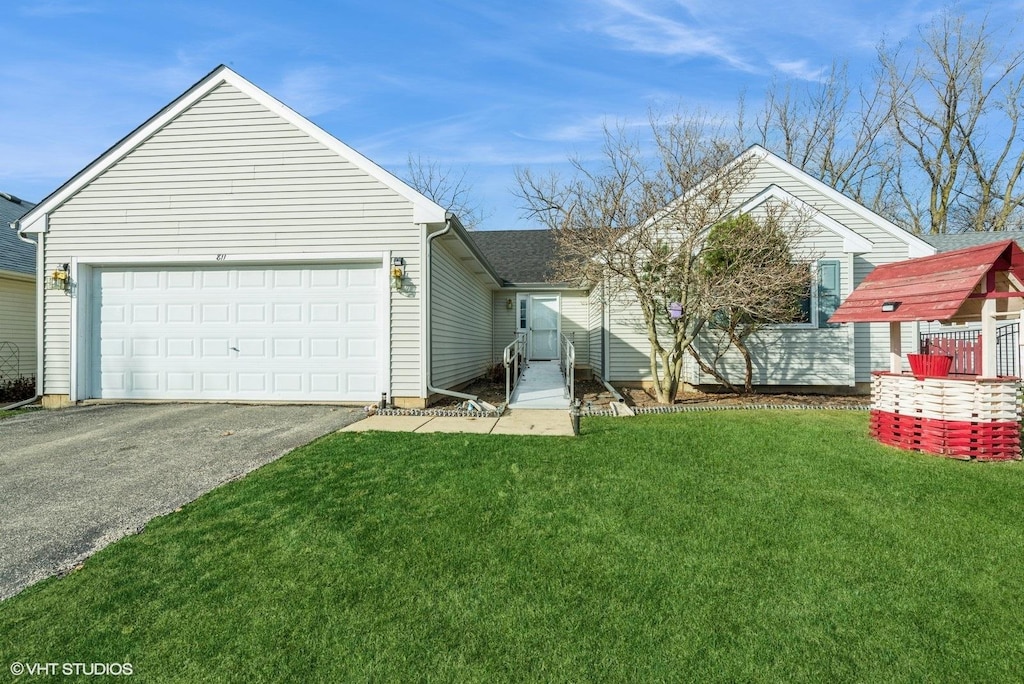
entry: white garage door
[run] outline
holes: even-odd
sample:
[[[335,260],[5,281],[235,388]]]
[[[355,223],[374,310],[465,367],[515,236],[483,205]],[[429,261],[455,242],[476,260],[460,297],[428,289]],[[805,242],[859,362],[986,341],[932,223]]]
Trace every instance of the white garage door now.
[[[162,399],[356,401],[379,399],[383,384],[383,278],[380,263],[279,266],[104,268],[94,270],[93,313],[97,324],[92,396],[121,399]]]

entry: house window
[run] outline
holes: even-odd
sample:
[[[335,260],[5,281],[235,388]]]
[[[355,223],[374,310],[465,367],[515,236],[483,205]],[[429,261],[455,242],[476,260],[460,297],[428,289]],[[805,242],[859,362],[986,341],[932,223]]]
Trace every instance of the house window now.
[[[800,302],[800,311],[795,320],[780,327],[795,327],[806,328],[833,327],[827,321],[840,304],[841,294],[840,282],[841,264],[840,260],[820,260],[812,266],[812,277],[810,286]]]
[[[519,319],[518,330],[522,331],[527,329],[527,300],[525,297],[521,297],[518,302]]]
[[[840,285],[840,262],[836,260],[822,260],[818,262],[816,291],[817,295],[817,323],[819,327],[829,326],[828,319],[835,312],[839,305],[841,296]]]

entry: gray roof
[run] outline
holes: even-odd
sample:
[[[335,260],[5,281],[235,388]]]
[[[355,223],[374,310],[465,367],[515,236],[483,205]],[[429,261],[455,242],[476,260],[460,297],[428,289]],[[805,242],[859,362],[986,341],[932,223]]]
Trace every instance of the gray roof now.
[[[468,232],[471,238],[499,276],[503,279],[505,285],[540,284],[563,284],[555,278],[553,265],[556,257],[556,247],[553,232],[549,230],[509,230],[487,231],[480,230]]]
[[[34,246],[19,239],[16,231],[10,227],[10,223],[18,219],[36,205],[0,191],[0,271],[10,271],[31,275],[35,274],[35,255],[36,251]]]
[[[928,234],[920,235],[921,239],[932,245],[940,253],[997,242],[1009,239],[1013,239],[1024,249],[1024,231],[981,231],[938,235]]]

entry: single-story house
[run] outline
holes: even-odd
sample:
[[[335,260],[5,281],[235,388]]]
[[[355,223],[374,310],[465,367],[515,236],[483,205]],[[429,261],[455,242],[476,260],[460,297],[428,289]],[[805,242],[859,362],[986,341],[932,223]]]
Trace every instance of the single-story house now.
[[[612,382],[648,382],[647,339],[637,324],[636,306],[606,302],[600,283],[590,288],[556,282],[549,269],[554,244],[546,231],[467,232],[453,215],[228,68],[221,65],[39,203],[15,224],[22,235],[38,241],[45,275],[66,287],[44,289],[40,386],[46,406],[88,399],[252,400],[371,402],[386,394],[400,407],[423,407],[440,394],[450,393],[497,365],[516,332],[531,328],[530,358],[559,358],[559,334],[574,340],[578,367]],[[844,297],[877,264],[932,253],[934,248],[759,147],[751,148],[758,165],[738,208],[749,212],[776,201],[813,209],[815,230],[811,236],[832,292]],[[887,327],[864,324],[830,327],[816,312],[808,322],[771,331],[758,348],[758,385],[856,388],[887,362]],[[709,381],[692,367],[684,379],[696,386]]]
[[[36,249],[32,242],[19,239],[17,233],[10,229],[10,225],[35,205],[4,192],[0,192],[0,383],[36,375],[36,349],[37,345],[36,324]]]
[[[815,274],[806,321],[770,327],[748,342],[754,358],[754,384],[766,389],[858,393],[868,393],[873,369],[888,367],[888,326],[881,324],[829,325],[828,316],[876,265],[935,253],[935,247],[890,222],[761,147],[754,146],[741,155],[743,186],[731,196],[738,213],[755,213],[780,204],[804,217],[800,249],[815,256],[812,267]],[[495,293],[495,350],[507,343],[513,331],[529,328],[529,301],[538,295],[560,300],[562,330],[575,336],[577,366],[619,386],[650,386],[649,342],[640,309],[635,301],[607,294],[610,283],[597,283],[584,291],[556,281],[548,265],[555,257],[552,239],[543,232],[480,231],[470,234],[505,281],[503,288]],[[682,381],[692,387],[709,387],[718,383],[688,356],[684,365]],[[721,358],[719,368],[731,381],[742,385],[744,371],[741,357],[733,351]],[[918,337],[919,324],[908,324],[903,337],[910,352]],[[706,335],[698,339],[698,347],[708,350],[715,341]]]

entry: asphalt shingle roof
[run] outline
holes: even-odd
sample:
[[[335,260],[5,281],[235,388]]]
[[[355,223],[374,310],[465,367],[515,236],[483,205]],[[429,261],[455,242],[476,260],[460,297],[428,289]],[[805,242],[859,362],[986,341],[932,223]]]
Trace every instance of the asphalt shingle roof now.
[[[1024,231],[993,231],[991,232],[970,232],[940,235],[920,235],[921,239],[932,245],[940,253],[1012,239],[1024,249]]]
[[[553,233],[549,230],[500,230],[496,231],[471,231],[469,234],[480,251],[507,285],[536,284],[561,284],[555,277],[553,265],[556,257],[556,246]]]
[[[35,274],[35,247],[19,239],[17,233],[10,227],[10,223],[18,219],[30,210],[35,204],[14,197],[6,193],[0,192],[0,271],[9,271],[31,275]]]

